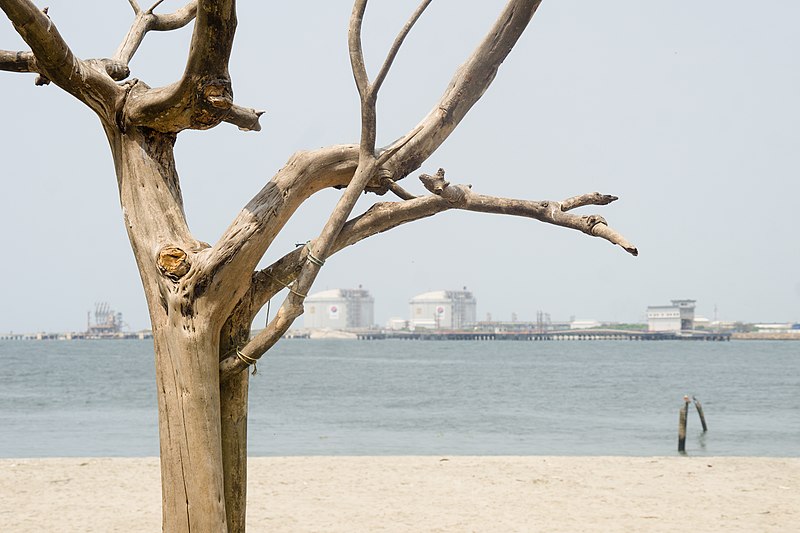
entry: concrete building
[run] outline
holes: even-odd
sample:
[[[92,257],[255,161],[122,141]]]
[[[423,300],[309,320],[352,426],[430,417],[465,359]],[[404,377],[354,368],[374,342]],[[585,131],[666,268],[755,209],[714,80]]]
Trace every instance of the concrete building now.
[[[441,290],[424,293],[412,298],[410,302],[410,312],[409,329],[421,328],[451,330],[465,329],[469,325],[476,323],[476,301],[472,293],[466,289],[458,291]]]
[[[570,321],[569,325],[569,329],[574,330],[593,329],[602,327],[602,323],[596,320],[592,319],[583,319],[581,320],[574,320]]]
[[[647,308],[648,331],[656,332],[660,331],[671,332],[689,331],[694,329],[695,300],[672,300],[670,306],[651,306]]]
[[[304,304],[304,327],[308,329],[327,329],[340,330],[363,329],[372,327],[374,323],[374,299],[368,291],[359,287],[358,289],[333,289],[309,295]]]
[[[387,321],[386,325],[386,329],[394,331],[405,330],[409,329],[409,322],[407,319],[398,317],[392,317]]]

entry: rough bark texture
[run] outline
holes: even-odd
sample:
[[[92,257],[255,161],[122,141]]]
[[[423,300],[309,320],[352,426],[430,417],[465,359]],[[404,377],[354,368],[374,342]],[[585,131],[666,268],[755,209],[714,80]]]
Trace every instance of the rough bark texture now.
[[[109,137],[115,162],[125,222],[141,275],[150,311],[154,337],[159,423],[164,531],[225,531],[225,512],[221,433],[220,393],[218,368],[221,325],[205,309],[204,301],[194,297],[196,274],[192,271],[194,257],[207,246],[193,239],[186,226],[172,149],[175,135],[131,128],[123,135],[111,130]]]
[[[325,260],[340,249],[397,226],[452,209],[522,216],[599,236],[635,255],[639,252],[598,215],[578,216],[568,212],[577,207],[608,204],[617,197],[592,193],[557,202],[495,198],[473,193],[470,187],[447,183],[443,172],[419,177],[431,194],[415,197],[396,183],[420,166],[445,140],[486,90],[536,11],[541,0],[510,0],[476,50],[456,72],[440,100],[415,128],[387,147],[377,148],[377,97],[398,50],[431,0],[422,1],[397,36],[374,80],[368,78],[360,34],[368,1],[355,0],[347,36],[352,68],[361,103],[361,135],[358,142],[296,153],[246,205],[214,246],[195,239],[188,229],[172,147],[183,129],[209,129],[225,121],[245,130],[258,131],[261,112],[235,103],[228,67],[237,20],[234,0],[192,0],[172,14],[153,13],[160,2],[145,10],[134,0],[129,0],[135,16],[130,29],[111,58],[81,59],[74,55],[46,13],[28,0],[0,0],[1,8],[32,50],[14,52],[0,50],[0,71],[38,73],[38,84],[52,83],[76,97],[98,115],[108,137],[115,166],[124,221],[144,287],[154,336],[162,480],[163,530],[167,532],[244,532],[246,510],[248,367],[277,342],[303,310],[303,302]],[[178,82],[155,89],[130,76],[129,63],[148,32],[176,29],[195,22],[185,69]],[[318,237],[258,273],[255,268],[288,220],[309,197],[325,188],[345,189]],[[265,329],[251,340],[250,327],[255,314],[274,295],[288,286],[290,292]],[[360,216],[351,217],[356,200],[365,192],[383,194],[392,191],[401,201],[377,203]]]
[[[222,453],[227,524],[230,532],[245,532],[247,481],[247,425],[249,376],[249,372],[241,372],[220,384]],[[220,342],[220,357],[234,353],[249,340],[253,311],[250,298],[245,298],[237,307],[223,327]]]

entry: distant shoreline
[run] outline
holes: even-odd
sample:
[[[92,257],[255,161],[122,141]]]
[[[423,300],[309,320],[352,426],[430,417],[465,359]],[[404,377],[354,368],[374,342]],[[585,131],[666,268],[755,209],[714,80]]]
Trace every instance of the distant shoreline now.
[[[137,340],[152,339],[152,331],[148,330],[133,332],[120,332],[97,335],[96,334],[90,335],[84,332],[58,332],[16,333],[12,332],[6,333],[0,333],[0,340],[59,340],[63,341],[80,340]]]
[[[14,340],[19,341],[60,341],[83,340],[143,340],[152,339],[152,331],[147,330],[138,332],[130,332],[114,336],[89,337],[81,333],[36,333],[32,334],[0,333],[0,341]],[[800,330],[794,330],[790,332],[750,332],[746,333],[740,332],[730,333],[730,340],[800,340]],[[314,340],[336,339],[353,340],[360,336],[356,333],[338,336],[333,334],[322,336],[312,336],[292,330],[285,337],[289,339],[296,338],[310,338]],[[580,339],[586,341],[619,340],[619,339],[601,337]],[[590,335],[592,330],[577,330],[571,333],[576,334],[580,331]],[[466,340],[464,339],[447,339],[451,340]]]
[[[800,340],[800,330],[796,331],[790,332],[761,332],[739,333],[733,333],[731,338],[734,340]]]

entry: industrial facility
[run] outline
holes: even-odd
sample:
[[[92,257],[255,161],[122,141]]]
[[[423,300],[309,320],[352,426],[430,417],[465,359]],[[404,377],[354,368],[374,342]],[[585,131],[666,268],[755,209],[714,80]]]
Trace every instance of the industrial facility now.
[[[95,303],[94,320],[92,324],[91,316],[91,312],[87,312],[87,323],[86,338],[110,338],[119,337],[122,333],[122,329],[124,325],[122,313],[116,312],[105,302]]]
[[[351,330],[371,328],[374,323],[374,299],[368,291],[360,287],[356,289],[332,289],[309,295],[304,304],[304,328],[309,329]]]
[[[671,300],[672,305],[666,306],[649,306],[647,310],[648,330],[652,332],[673,332],[690,331],[694,329],[695,306],[696,300]]]
[[[417,328],[455,330],[464,329],[468,325],[476,323],[476,300],[471,292],[467,291],[466,287],[462,290],[442,290],[429,292],[418,295],[410,300],[410,314],[409,325],[410,329],[419,329]]]

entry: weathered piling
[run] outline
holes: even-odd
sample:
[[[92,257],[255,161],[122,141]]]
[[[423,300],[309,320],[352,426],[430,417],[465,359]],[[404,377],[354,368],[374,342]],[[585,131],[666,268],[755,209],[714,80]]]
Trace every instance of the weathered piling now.
[[[686,434],[688,414],[689,400],[688,396],[684,396],[684,406],[681,408],[679,418],[678,448],[679,453],[685,453],[685,448]]]
[[[702,426],[703,432],[707,432],[708,430],[702,406],[699,400],[694,396],[691,397],[699,415]]]

